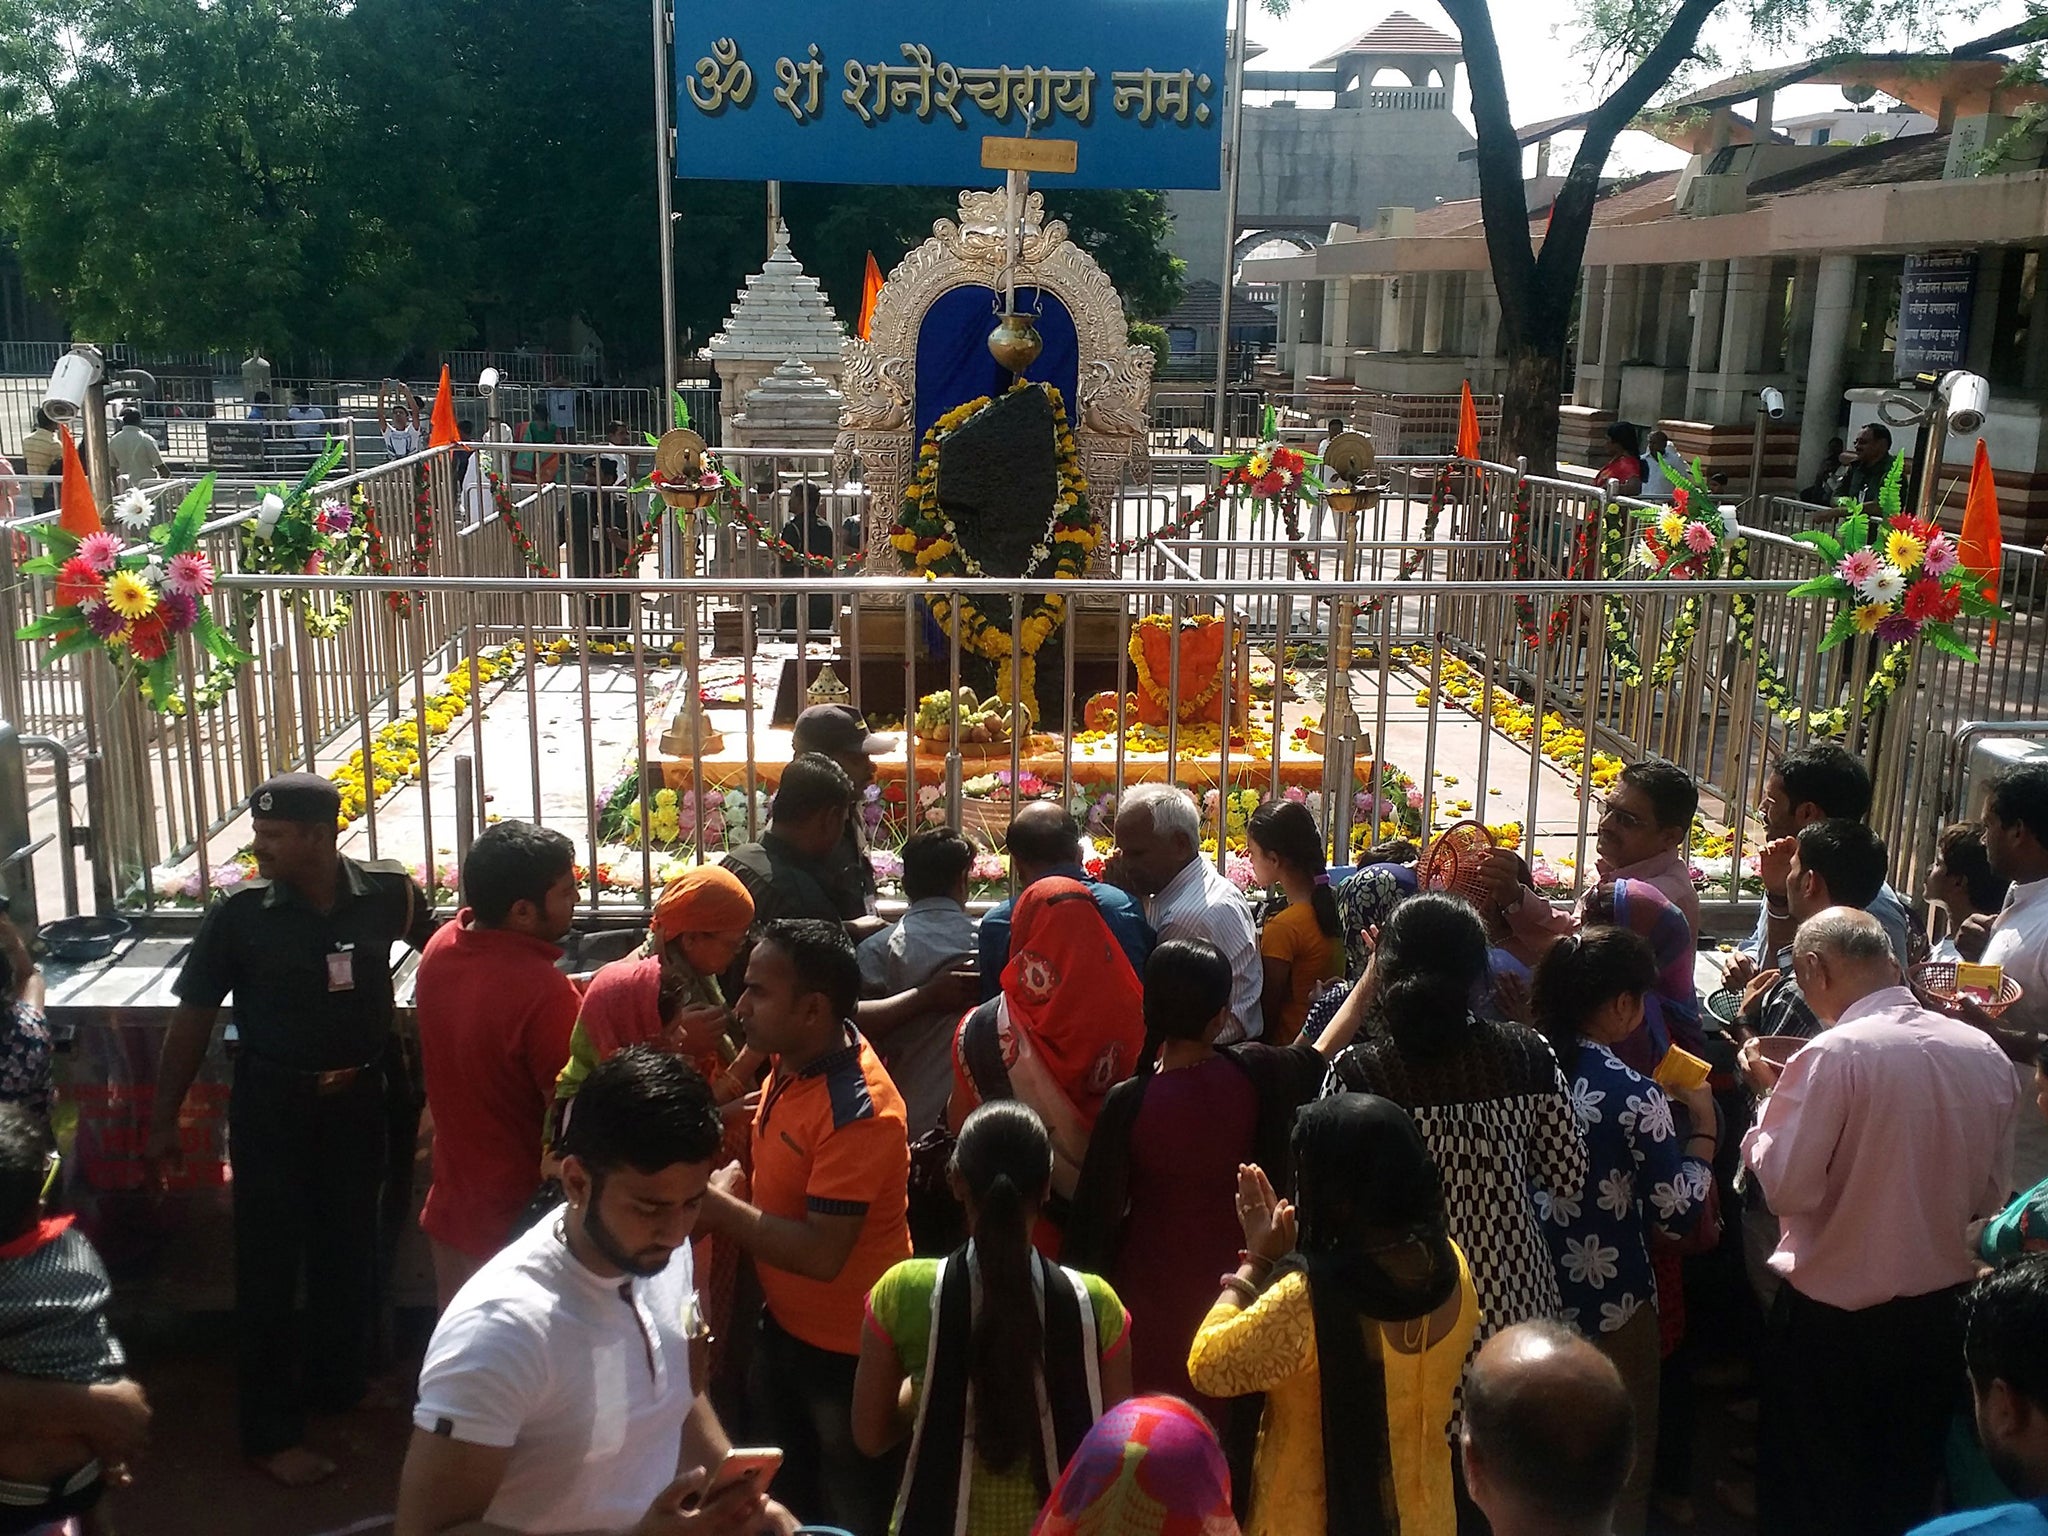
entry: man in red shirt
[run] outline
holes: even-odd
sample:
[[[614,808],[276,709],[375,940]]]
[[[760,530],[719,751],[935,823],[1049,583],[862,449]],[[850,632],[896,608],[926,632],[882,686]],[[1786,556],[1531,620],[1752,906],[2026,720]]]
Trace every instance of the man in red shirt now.
[[[885,1271],[912,1255],[907,1219],[908,1140],[905,1105],[874,1050],[853,1024],[861,986],[857,953],[839,922],[782,918],[767,924],[747,961],[744,989],[735,1007],[751,1046],[773,1058],[752,1128],[752,1182],[735,1164],[713,1176],[699,1224],[753,1254],[766,1305],[754,1358],[749,1393],[758,1431],[784,1451],[778,1496],[807,1516],[868,1536],[887,1529],[895,1479],[891,1463],[864,1457],[852,1439],[851,1402],[868,1292]]]
[[[444,1310],[469,1276],[501,1247],[539,1186],[544,1127],[579,1006],[579,993],[557,966],[560,939],[570,928],[577,891],[573,844],[558,832],[517,822],[501,822],[479,835],[461,869],[462,889],[468,905],[428,943],[418,970],[415,992],[428,1107],[434,1128],[433,1179],[421,1217],[434,1263],[438,1304]]]

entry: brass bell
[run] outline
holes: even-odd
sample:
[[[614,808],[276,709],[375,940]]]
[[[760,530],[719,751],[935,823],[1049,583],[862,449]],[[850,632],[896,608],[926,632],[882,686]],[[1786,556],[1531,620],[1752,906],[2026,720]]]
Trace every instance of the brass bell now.
[[[1041,354],[1043,343],[1031,316],[1004,313],[988,337],[987,345],[992,357],[1012,375],[1020,377]]]

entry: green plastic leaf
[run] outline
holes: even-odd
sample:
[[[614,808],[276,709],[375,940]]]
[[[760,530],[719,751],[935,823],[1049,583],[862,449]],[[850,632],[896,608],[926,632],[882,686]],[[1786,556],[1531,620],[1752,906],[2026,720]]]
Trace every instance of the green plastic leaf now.
[[[1854,610],[1844,609],[1838,613],[1818,648],[1822,652],[1832,649],[1854,637],[1856,631]]]
[[[1879,489],[1878,504],[1881,513],[1887,518],[1897,516],[1902,508],[1902,495],[1904,464],[1904,454],[1893,454],[1886,477]]]
[[[56,575],[61,563],[52,555],[45,554],[32,557],[20,563],[16,570],[22,575],[48,577]]]
[[[219,660],[236,665],[246,664],[255,660],[253,654],[241,648],[230,633],[215,621],[210,613],[202,608],[192,630],[195,639],[207,652]]]
[[[1854,552],[1868,547],[1870,540],[1870,519],[1866,512],[1859,510],[1842,523],[1840,531],[1840,547],[1846,552]]]
[[[672,418],[674,427],[681,429],[689,428],[691,420],[688,404],[679,390],[671,389]]]
[[[1995,601],[1987,598],[1973,588],[1964,587],[1956,589],[1962,612],[1978,617],[1993,619],[2011,619],[2011,613]]]
[[[209,473],[186,494],[172,520],[155,531],[163,535],[162,544],[168,554],[184,553],[195,547],[212,503],[217,475]]]
[[[49,637],[78,625],[80,621],[75,609],[69,608],[55,612],[46,613],[16,630],[16,639],[31,640]]]
[[[27,532],[42,545],[50,558],[59,563],[76,554],[81,542],[79,537],[53,523],[30,528]]]
[[[1840,578],[1830,573],[1812,578],[1792,589],[1788,595],[1794,597],[1828,597],[1840,599],[1848,597],[1848,589]]]
[[[60,660],[93,647],[100,643],[88,628],[81,627],[57,640],[45,653],[43,665],[48,666]]]
[[[1818,530],[1807,530],[1793,534],[1794,541],[1806,544],[1815,549],[1833,564],[1838,563],[1845,557],[1843,547],[1832,534]]]
[[[1920,631],[1921,638],[1937,650],[1956,657],[1975,665],[1978,660],[1975,650],[1963,642],[1948,624],[1925,624]]]

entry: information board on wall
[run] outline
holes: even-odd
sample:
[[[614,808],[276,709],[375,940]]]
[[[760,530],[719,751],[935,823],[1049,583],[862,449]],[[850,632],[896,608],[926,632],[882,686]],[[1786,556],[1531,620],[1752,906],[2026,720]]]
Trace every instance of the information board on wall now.
[[[1975,252],[1930,252],[1911,254],[1905,258],[1895,342],[1895,377],[1905,379],[1921,373],[1941,374],[1964,366],[1977,276],[1977,258]]]
[[[1076,169],[1060,183],[1079,187],[1216,188],[1219,184],[1225,78],[1225,0],[1046,0],[1027,6],[904,0],[869,7],[838,0],[787,0],[739,9],[680,3],[675,14],[676,172],[680,177],[882,184],[983,185],[982,140],[1024,134],[1076,141]]]

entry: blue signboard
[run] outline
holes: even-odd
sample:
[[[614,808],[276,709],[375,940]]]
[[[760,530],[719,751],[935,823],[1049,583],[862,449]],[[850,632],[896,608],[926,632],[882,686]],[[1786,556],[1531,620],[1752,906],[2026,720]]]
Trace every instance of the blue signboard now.
[[[679,0],[675,17],[677,174],[684,177],[884,184],[986,185],[1000,174],[981,169],[982,139],[1024,135],[1077,141],[1078,169],[1053,185],[1163,189],[1218,187],[1225,83],[1225,0],[1037,0],[1029,5],[985,0],[890,0],[882,5],[842,0],[786,0],[731,8]]]

